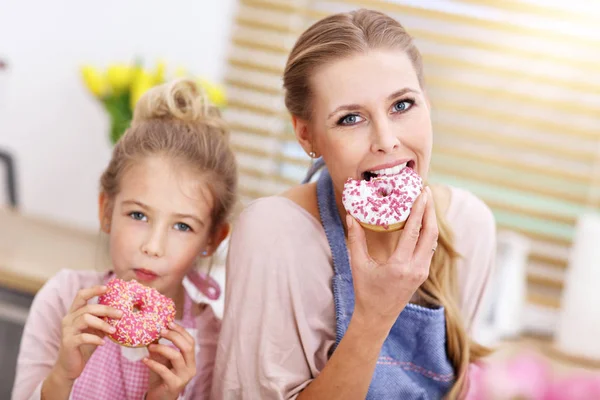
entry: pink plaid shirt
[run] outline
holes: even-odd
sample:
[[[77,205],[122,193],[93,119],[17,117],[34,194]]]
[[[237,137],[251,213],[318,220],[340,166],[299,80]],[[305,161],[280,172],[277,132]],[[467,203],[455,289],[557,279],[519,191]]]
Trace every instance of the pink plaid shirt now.
[[[22,338],[17,367],[17,372],[12,395],[13,400],[40,399],[41,385],[56,361],[61,339],[61,322],[78,290],[101,283],[107,279],[109,275],[91,271],[87,272],[64,270],[47,282],[34,299]],[[124,399],[131,400],[141,400],[148,388],[149,370],[141,361],[148,353],[146,349],[128,349],[108,340],[104,346],[98,347],[88,362],[82,374],[75,382],[70,399],[77,400],[83,399],[106,400]],[[183,316],[182,320],[177,322],[187,329],[196,339],[196,357],[197,373],[181,395],[179,399],[208,399],[211,387],[212,373],[220,325],[220,321],[214,314],[210,305],[203,308],[195,317],[192,309],[196,305],[186,292]],[[161,343],[170,344],[169,340],[161,339]]]

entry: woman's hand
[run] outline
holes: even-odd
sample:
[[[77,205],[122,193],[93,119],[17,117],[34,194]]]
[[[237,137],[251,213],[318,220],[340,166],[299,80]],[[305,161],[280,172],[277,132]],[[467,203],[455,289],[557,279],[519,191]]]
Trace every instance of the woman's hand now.
[[[114,333],[114,328],[100,317],[121,318],[122,312],[111,307],[97,304],[87,304],[89,300],[106,292],[107,288],[103,286],[95,286],[90,288],[82,289],[78,292],[67,315],[62,319],[62,337],[58,359],[55,365],[53,372],[68,381],[73,381],[80,376],[87,362],[96,348],[104,343],[104,335]]]
[[[400,313],[429,274],[429,269],[433,254],[437,245],[438,229],[431,189],[427,187],[415,201],[411,213],[401,234],[396,249],[387,261],[382,263],[374,260],[369,254],[363,229],[351,216],[347,214],[348,242],[355,293],[355,309],[353,317],[359,319],[368,326],[385,325],[389,330]]]
[[[171,341],[178,349],[162,344],[151,344],[148,348],[150,354],[149,358],[144,359],[144,362],[151,370],[149,382],[149,388],[145,398],[147,400],[166,400],[177,399],[180,394],[196,373],[195,348],[195,340],[184,328],[171,322],[170,326],[171,330],[162,332],[161,336]]]

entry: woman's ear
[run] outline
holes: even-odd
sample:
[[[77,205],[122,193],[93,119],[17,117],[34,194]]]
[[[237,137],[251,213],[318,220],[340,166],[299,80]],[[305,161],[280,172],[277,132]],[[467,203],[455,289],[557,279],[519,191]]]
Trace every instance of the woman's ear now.
[[[293,128],[298,141],[306,153],[312,158],[316,158],[318,153],[314,146],[314,141],[310,130],[308,121],[299,118],[293,115],[291,118]]]
[[[99,216],[98,214],[99,219],[100,227],[103,232],[109,234],[111,226],[110,226],[112,214],[112,210],[110,205],[110,201],[107,195],[102,191],[99,196],[99,201],[98,199],[99,207]]]

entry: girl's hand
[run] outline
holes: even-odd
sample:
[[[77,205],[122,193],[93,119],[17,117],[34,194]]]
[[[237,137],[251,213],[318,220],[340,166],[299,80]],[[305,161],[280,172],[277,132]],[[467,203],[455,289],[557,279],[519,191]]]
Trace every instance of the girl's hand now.
[[[348,236],[348,246],[351,258],[351,266],[356,299],[354,317],[370,326],[378,325],[389,329],[420,286],[428,277],[430,264],[437,244],[438,229],[431,189],[427,187],[415,201],[413,208],[399,239],[396,249],[387,261],[382,263],[375,261],[369,254],[363,229],[351,216],[347,214]]]
[[[90,288],[82,289],[78,292],[67,315],[62,319],[62,339],[59,351],[59,355],[53,371],[65,380],[73,381],[80,376],[86,364],[96,347],[104,344],[103,336],[114,332],[114,328],[100,317],[121,318],[122,312],[111,307],[97,304],[86,304],[89,300],[106,292],[107,288],[103,286],[95,286]]]
[[[161,332],[161,336],[171,341],[178,349],[162,344],[151,344],[148,348],[150,354],[149,358],[144,359],[144,363],[150,368],[149,388],[145,398],[147,400],[166,400],[177,399],[185,387],[196,374],[195,347],[195,340],[184,328],[171,322],[169,330]]]

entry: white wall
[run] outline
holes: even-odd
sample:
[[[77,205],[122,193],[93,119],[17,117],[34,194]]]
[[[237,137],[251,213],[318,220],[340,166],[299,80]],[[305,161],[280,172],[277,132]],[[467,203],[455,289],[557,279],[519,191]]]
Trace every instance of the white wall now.
[[[82,228],[97,229],[97,199],[98,179],[110,156],[110,145],[108,139],[108,118],[101,106],[89,95],[80,79],[79,66],[85,63],[103,66],[111,62],[127,61],[139,55],[154,64],[155,59],[164,58],[171,66],[182,65],[192,72],[217,81],[222,80],[236,0],[107,0],[100,2],[69,0],[0,0],[0,58],[8,60],[9,73],[0,79],[0,146],[14,152],[18,166],[18,191],[22,211],[46,217]]]

